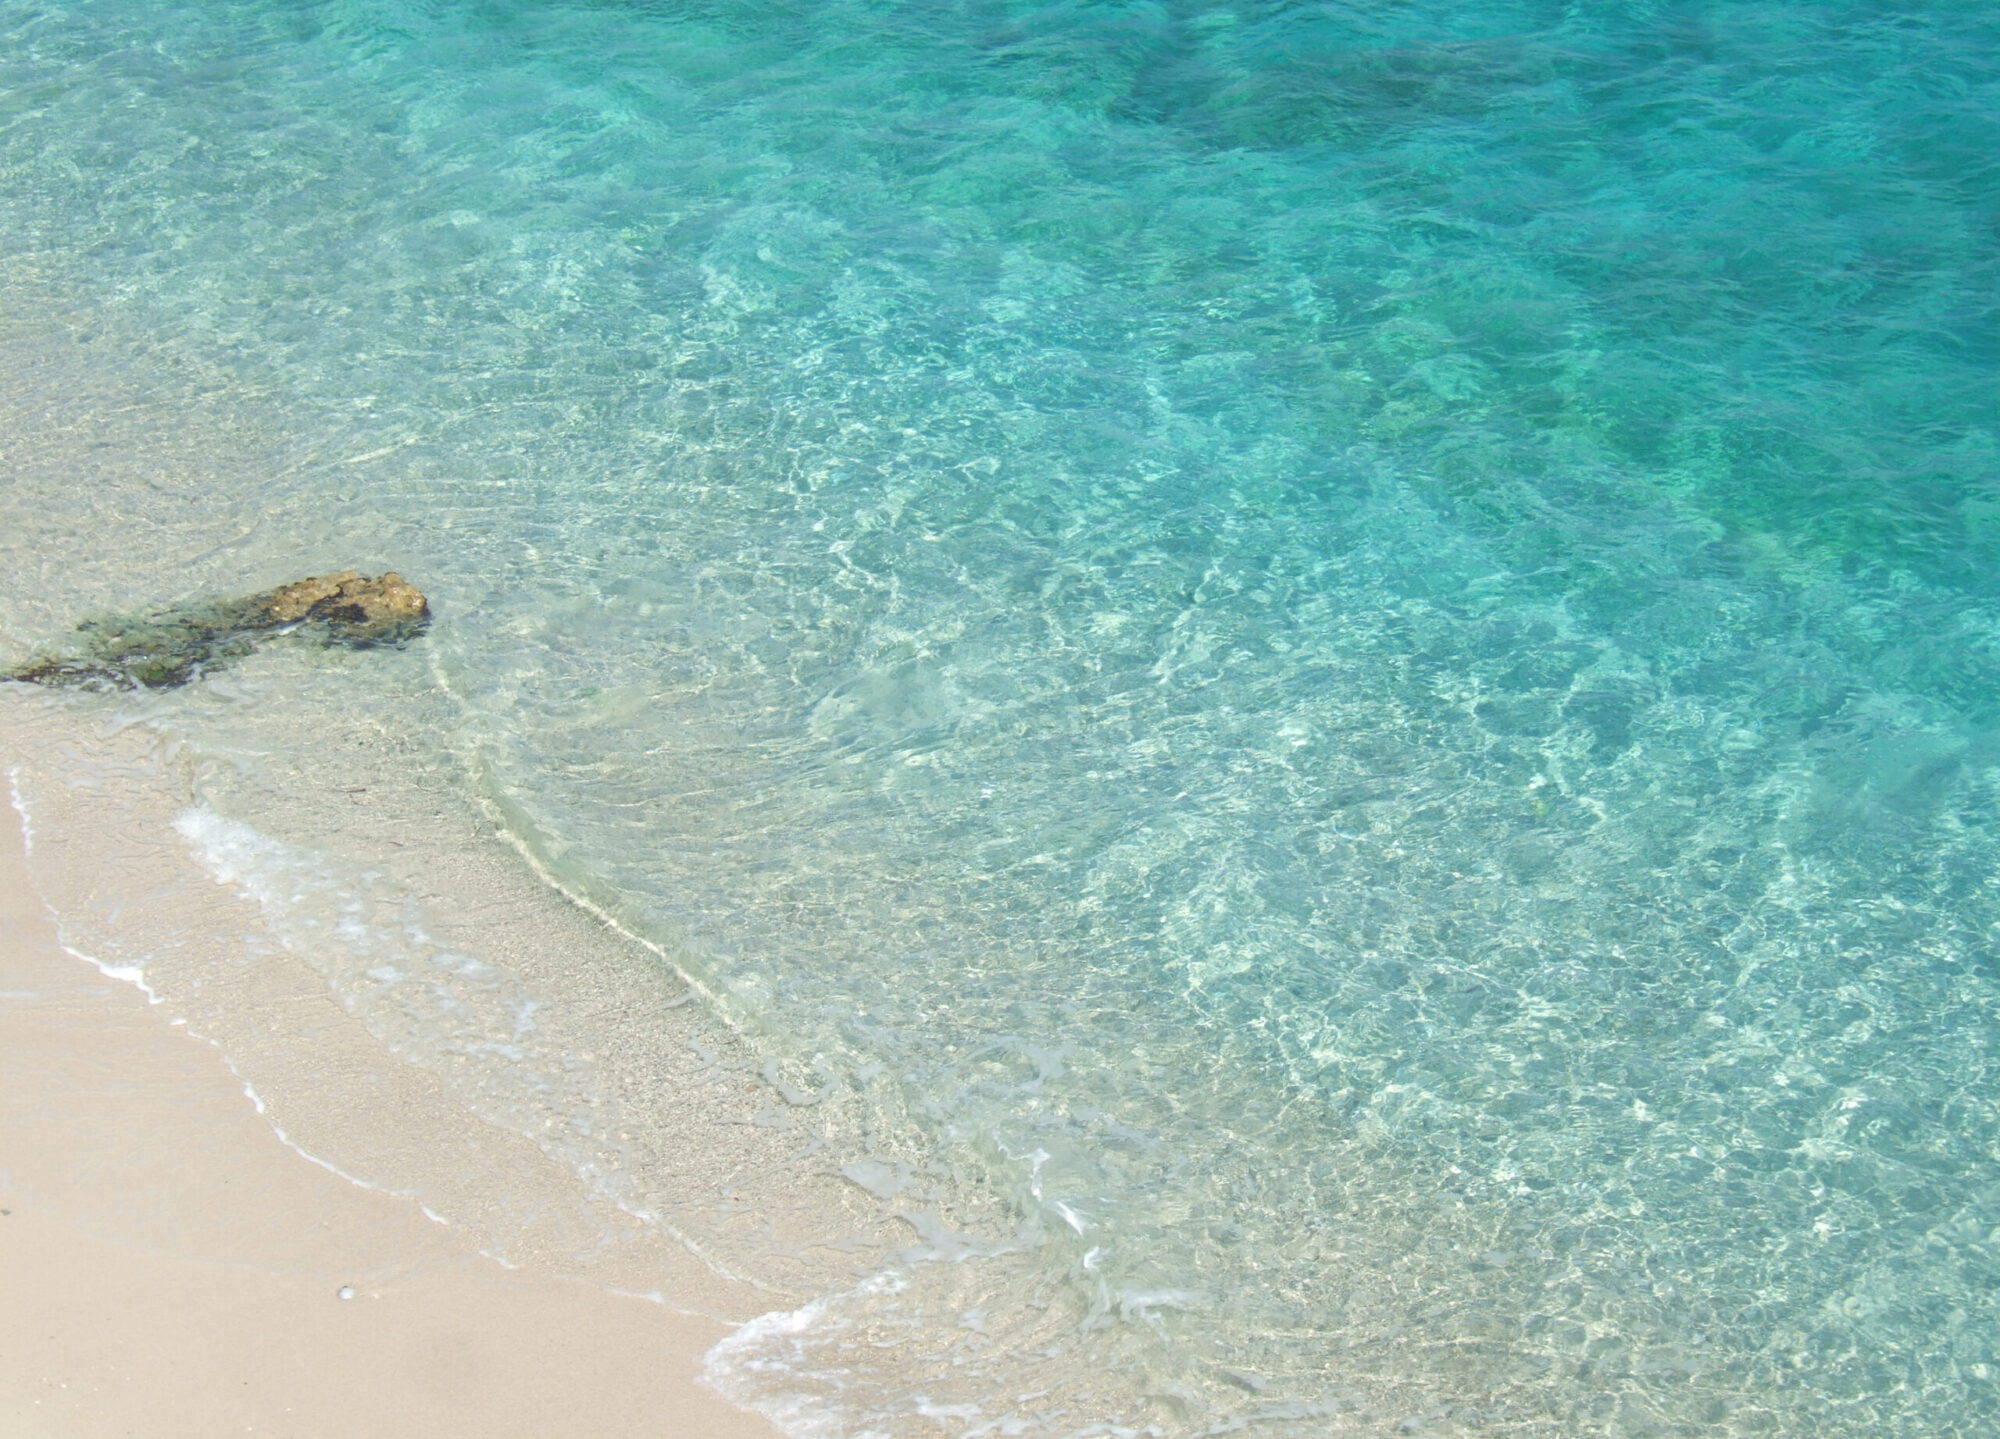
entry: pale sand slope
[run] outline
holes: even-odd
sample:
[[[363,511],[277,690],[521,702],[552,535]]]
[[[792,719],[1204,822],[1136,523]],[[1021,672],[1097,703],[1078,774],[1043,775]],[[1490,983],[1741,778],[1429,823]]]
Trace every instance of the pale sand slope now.
[[[410,1439],[414,1436],[769,1439],[775,1432],[695,1383],[697,1357],[726,1332],[723,1325],[525,1269],[509,1270],[469,1249],[463,1237],[426,1219],[413,1201],[356,1187],[283,1146],[213,1047],[172,1026],[136,991],[60,950],[50,918],[28,884],[15,815],[0,815],[0,1237],[0,1434],[9,1439],[209,1439],[238,1433],[293,1439]]]

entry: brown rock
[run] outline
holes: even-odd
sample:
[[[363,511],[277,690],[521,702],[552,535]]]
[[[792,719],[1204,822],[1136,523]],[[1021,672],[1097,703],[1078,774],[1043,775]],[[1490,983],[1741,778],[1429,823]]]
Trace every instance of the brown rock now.
[[[351,571],[305,579],[250,598],[203,602],[164,612],[105,616],[81,622],[67,651],[0,671],[0,678],[42,685],[107,689],[171,689],[239,660],[269,639],[354,647],[404,643],[422,633],[430,617],[425,595],[392,572],[372,579]]]
[[[272,592],[261,600],[271,624],[291,624],[310,620],[324,623],[351,639],[386,638],[418,628],[429,614],[425,596],[393,571],[372,579],[351,570],[332,575],[309,577]]]
[[[344,586],[362,582],[358,572],[349,570],[335,575],[311,577],[283,586],[264,597],[262,604],[272,620],[279,623],[291,623],[305,618],[313,606],[324,600],[340,594]]]

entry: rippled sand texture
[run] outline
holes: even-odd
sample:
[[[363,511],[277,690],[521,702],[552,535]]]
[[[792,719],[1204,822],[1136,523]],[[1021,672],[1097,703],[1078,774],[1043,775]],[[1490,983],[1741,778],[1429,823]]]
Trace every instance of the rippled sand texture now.
[[[0,270],[27,445],[0,493],[0,638],[22,653],[89,613],[255,589],[324,568],[398,569],[432,596],[433,631],[403,656],[262,654],[168,701],[73,700],[79,719],[141,718],[197,759],[208,826],[172,839],[221,873],[232,823],[366,872],[381,838],[286,830],[291,807],[344,782],[311,726],[356,726],[677,966],[759,1062],[869,1240],[713,1360],[717,1382],[803,1433],[1211,1433],[1256,1418],[1268,1432],[1975,1436],[1996,1427],[1996,783],[1995,194],[2000,178],[2000,34],[1978,7],[1698,6],[1614,16],[1533,6],[148,5],[0,3]],[[794,1251],[726,1224],[708,1234],[746,1272]],[[561,1087],[535,1090],[561,1129],[577,1112]]]

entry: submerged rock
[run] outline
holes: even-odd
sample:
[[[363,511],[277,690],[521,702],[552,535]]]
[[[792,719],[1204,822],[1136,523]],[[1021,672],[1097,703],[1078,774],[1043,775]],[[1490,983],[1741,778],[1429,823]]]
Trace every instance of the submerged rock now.
[[[207,602],[150,615],[110,617],[82,622],[70,652],[29,662],[0,677],[49,686],[135,689],[173,688],[243,657],[268,638],[286,634],[322,644],[355,647],[402,643],[422,632],[430,615],[424,595],[394,572],[368,578],[351,570],[331,575],[310,577],[245,599]]]
[[[429,614],[425,596],[393,571],[373,579],[349,570],[332,576],[310,577],[255,598],[251,603],[260,604],[273,624],[290,625],[309,620],[325,624],[331,637],[350,643],[371,643],[408,638],[422,628]]]

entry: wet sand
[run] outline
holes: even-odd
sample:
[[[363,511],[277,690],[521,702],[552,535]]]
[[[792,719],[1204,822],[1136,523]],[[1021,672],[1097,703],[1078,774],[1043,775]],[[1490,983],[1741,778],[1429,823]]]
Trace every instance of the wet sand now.
[[[415,1199],[360,1187],[286,1147],[214,1046],[173,1025],[142,993],[66,953],[24,867],[18,816],[0,809],[0,1432],[23,1439],[205,1439],[228,1434],[337,1439],[402,1436],[687,1436],[691,1439],[770,1439],[776,1431],[705,1390],[695,1379],[700,1354],[729,1331],[725,1323],[529,1268],[508,1268],[476,1251],[465,1234],[429,1220]]]

